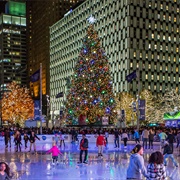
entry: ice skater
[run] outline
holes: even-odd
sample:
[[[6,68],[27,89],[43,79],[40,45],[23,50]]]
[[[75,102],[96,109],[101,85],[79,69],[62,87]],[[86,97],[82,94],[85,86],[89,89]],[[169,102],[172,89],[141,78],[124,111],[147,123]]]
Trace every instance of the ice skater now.
[[[98,148],[98,157],[103,157],[103,148],[106,144],[106,143],[105,139],[103,135],[102,136],[100,132],[99,131],[98,136],[96,141],[96,145]]]
[[[32,144],[34,148],[34,152],[36,152],[36,146],[35,141],[36,139],[40,140],[34,132],[35,131],[32,131],[29,138],[30,142],[30,148],[29,152],[31,152]]]
[[[85,134],[82,134],[82,138],[80,142],[80,155],[78,164],[81,164],[82,162],[82,155],[84,151],[85,153],[84,159],[83,163],[87,164],[87,160],[88,150],[88,139],[87,139]]]
[[[59,153],[61,155],[63,155],[58,148],[57,149],[56,143],[54,143],[52,148],[46,152],[48,153],[52,153],[52,165],[55,165],[55,163],[58,164],[58,157]]]

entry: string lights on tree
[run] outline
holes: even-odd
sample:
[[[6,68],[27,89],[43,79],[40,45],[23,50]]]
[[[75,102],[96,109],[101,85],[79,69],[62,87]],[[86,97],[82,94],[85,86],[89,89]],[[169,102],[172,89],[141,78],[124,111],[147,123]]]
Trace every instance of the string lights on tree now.
[[[2,102],[2,120],[10,122],[12,124],[17,124],[17,123],[22,126],[24,125],[24,121],[28,119],[29,118],[33,118],[34,114],[34,104],[29,92],[30,91],[26,88],[21,87],[15,82],[11,82],[7,87],[7,93],[6,91],[3,95]]]
[[[112,82],[109,71],[110,69],[108,62],[108,59],[105,52],[101,47],[100,40],[97,33],[94,29],[93,24],[95,20],[91,15],[88,19],[90,24],[87,30],[87,34],[83,40],[83,44],[79,54],[77,62],[74,69],[74,75],[71,84],[71,88],[67,97],[66,109],[67,111],[67,123],[72,125],[74,124],[78,124],[77,120],[82,116],[86,118],[86,124],[94,124],[100,119],[104,116],[109,117],[109,123],[113,124],[117,114],[115,109],[116,107],[115,98],[113,92],[112,86]]]

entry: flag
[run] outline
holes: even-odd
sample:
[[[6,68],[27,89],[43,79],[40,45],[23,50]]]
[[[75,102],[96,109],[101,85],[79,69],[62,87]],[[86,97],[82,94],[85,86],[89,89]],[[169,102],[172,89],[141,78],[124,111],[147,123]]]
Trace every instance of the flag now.
[[[145,109],[146,101],[141,99],[139,99],[138,106],[140,115],[139,113],[139,120],[145,120]]]
[[[61,92],[57,94],[56,97],[57,98],[63,97],[63,92]]]
[[[40,78],[40,69],[38,70],[33,74],[30,76],[30,80],[31,82],[35,82],[39,80]]]
[[[126,76],[126,80],[129,82],[130,82],[137,77],[136,70],[134,71],[133,72]]]

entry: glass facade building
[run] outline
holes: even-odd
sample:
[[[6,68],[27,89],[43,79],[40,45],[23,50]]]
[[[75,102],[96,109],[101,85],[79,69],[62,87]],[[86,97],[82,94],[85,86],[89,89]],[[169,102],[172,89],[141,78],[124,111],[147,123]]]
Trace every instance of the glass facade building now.
[[[26,67],[27,63],[26,52],[26,17],[17,16],[6,14],[1,14],[0,17],[0,89],[1,95],[6,89],[7,84],[13,81],[14,81],[18,84],[25,86],[27,85],[27,72]]]
[[[71,79],[74,67],[80,51],[80,48],[83,43],[83,39],[85,36],[88,24],[86,19],[92,14],[96,20],[94,27],[101,39],[101,44],[107,54],[111,68],[111,73],[113,81],[113,85],[114,93],[125,91],[130,93],[136,95],[139,87],[140,91],[143,89],[149,89],[153,94],[164,93],[166,88],[172,88],[180,92],[179,84],[180,78],[180,51],[179,47],[180,15],[179,11],[180,5],[180,1],[174,0],[92,0],[88,0],[75,9],[62,19],[50,27],[50,92],[52,99],[60,92],[67,93],[67,79]],[[137,78],[130,83],[126,82],[126,76],[130,73],[138,69],[139,75],[139,83]],[[56,105],[59,109],[65,99],[59,98],[55,100]]]

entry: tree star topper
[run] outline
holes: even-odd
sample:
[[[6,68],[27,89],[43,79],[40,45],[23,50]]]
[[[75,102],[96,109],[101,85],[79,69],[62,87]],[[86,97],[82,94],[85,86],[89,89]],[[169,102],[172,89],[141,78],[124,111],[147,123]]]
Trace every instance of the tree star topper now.
[[[91,14],[90,17],[87,19],[90,24],[94,24],[96,20]]]

